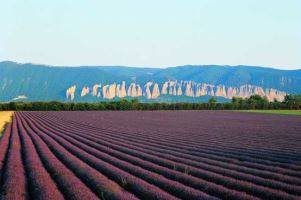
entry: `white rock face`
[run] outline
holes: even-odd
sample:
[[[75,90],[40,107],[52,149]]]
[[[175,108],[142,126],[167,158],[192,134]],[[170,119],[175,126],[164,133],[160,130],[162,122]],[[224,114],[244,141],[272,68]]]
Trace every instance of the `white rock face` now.
[[[169,94],[167,95],[172,95],[176,96],[178,95],[182,95],[182,84],[180,82],[174,81],[168,81],[164,82],[161,90],[161,94],[164,95]],[[158,87],[160,88],[159,84]]]
[[[116,95],[116,84],[115,83],[108,85],[104,85],[103,88],[103,98],[109,99],[113,99]]]
[[[193,97],[195,96],[194,93],[192,85],[193,87],[193,83],[190,81],[183,83],[186,85],[185,94],[186,96]]]
[[[143,95],[142,93],[142,89],[140,85],[139,84],[131,83],[127,91],[128,91],[127,94],[127,96],[132,97],[139,97]]]
[[[251,93],[252,95],[252,86],[250,85],[242,85],[241,87],[240,85],[238,96],[244,98],[246,98],[250,96]]]
[[[196,86],[197,89],[196,90],[195,96],[198,97],[202,96],[209,95],[212,93],[214,96],[213,85],[201,83],[197,83]]]
[[[116,92],[116,96],[120,98],[126,97],[127,96],[126,89],[126,85],[124,80],[121,85],[119,84],[117,85]]]
[[[131,83],[128,89],[127,95],[131,97],[135,97],[137,94],[136,87],[135,83]]]
[[[115,84],[111,84],[109,87],[109,91],[108,98],[111,99],[115,97],[116,95],[116,84],[114,83]]]
[[[160,95],[159,85],[156,83],[155,83],[153,88],[153,92],[152,93],[151,98],[154,99],[158,98]]]
[[[257,94],[261,96],[265,96],[266,95],[264,91],[261,87],[255,87],[254,92],[256,94]]]
[[[103,88],[102,92],[103,94],[102,93],[103,98],[107,98],[107,96],[109,85],[104,85]]]
[[[143,93],[142,89],[140,85],[137,85],[137,90],[136,88],[137,92],[137,97],[139,97],[143,95]]]
[[[275,98],[278,101],[283,101],[286,95],[286,93],[284,92],[273,89],[266,89],[266,93],[265,93],[268,100],[270,101],[274,101]]]
[[[231,99],[233,97],[238,96],[237,93],[238,93],[236,88],[229,87],[227,90],[227,97],[225,98]]]
[[[169,95],[176,95],[177,94],[176,91],[177,93],[176,86],[177,82],[175,81],[170,81],[169,84]]]
[[[182,85],[178,85],[177,94],[177,96],[181,96],[183,94],[182,89]]]
[[[195,95],[197,97],[203,96],[202,91],[202,86],[201,85],[197,85],[197,87]]]
[[[163,94],[167,94],[167,89],[169,85],[169,80],[168,82],[164,82],[164,84],[163,84],[161,93]]]
[[[76,85],[72,86],[66,90],[66,98],[69,99],[70,97],[70,100],[74,100],[75,96],[76,86],[74,86]]]
[[[81,92],[81,97],[85,96],[85,95],[89,94],[90,90],[89,87],[83,87],[82,91]]]
[[[150,87],[152,86],[152,82],[147,82],[145,85],[145,95],[147,99],[151,99],[152,97],[151,91]]]
[[[118,84],[114,83],[106,85],[98,84],[94,85],[91,92],[92,96],[101,97],[107,99],[112,99],[116,97],[120,98],[129,97],[139,97],[144,96],[148,99],[156,99],[160,97],[160,95],[182,96],[195,97],[199,97],[207,95],[222,97],[230,99],[233,97],[237,97],[246,98],[252,95],[257,94],[261,96],[266,96],[269,101],[273,101],[275,99],[282,102],[286,94],[287,93],[273,89],[264,89],[258,86],[248,85],[242,85],[239,87],[227,87],[224,85],[215,85],[203,83],[198,83],[191,81],[180,81],[175,80],[171,81],[167,81],[162,84],[161,85],[155,82],[147,82],[142,88],[139,84],[133,83],[128,84],[124,81]],[[66,98],[73,100],[75,97],[76,86],[74,85],[67,89],[66,94]],[[82,97],[90,93],[89,87],[84,87],[81,92]]]
[[[92,93],[93,96],[97,96],[98,94],[98,89],[101,88],[102,85],[101,84],[97,84],[93,86]]]
[[[215,96],[225,97],[226,98],[227,97],[226,90],[224,85],[218,85],[216,88]]]

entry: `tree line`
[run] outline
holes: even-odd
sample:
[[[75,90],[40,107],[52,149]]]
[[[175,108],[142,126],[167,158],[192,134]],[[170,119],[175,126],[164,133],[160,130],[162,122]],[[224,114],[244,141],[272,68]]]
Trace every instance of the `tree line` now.
[[[301,95],[287,95],[282,102],[275,100],[273,102],[269,102],[266,97],[262,97],[258,95],[253,95],[248,98],[233,97],[231,102],[221,103],[217,102],[215,98],[211,98],[205,103],[142,103],[138,101],[138,99],[129,100],[123,99],[119,101],[103,102],[91,103],[77,102],[60,102],[56,101],[46,102],[18,102],[0,103],[0,111],[10,110],[17,111],[74,111],[97,110],[234,110],[257,109],[301,109]]]

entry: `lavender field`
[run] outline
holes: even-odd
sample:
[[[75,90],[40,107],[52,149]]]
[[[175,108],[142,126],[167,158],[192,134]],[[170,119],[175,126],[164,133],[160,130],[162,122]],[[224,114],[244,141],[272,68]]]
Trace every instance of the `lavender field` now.
[[[0,142],[0,199],[100,199],[104,200],[113,199],[185,199],[189,200],[198,199],[301,199],[301,116],[292,116],[216,111],[147,111],[95,112],[86,111],[84,112],[16,112],[11,124],[7,125]]]

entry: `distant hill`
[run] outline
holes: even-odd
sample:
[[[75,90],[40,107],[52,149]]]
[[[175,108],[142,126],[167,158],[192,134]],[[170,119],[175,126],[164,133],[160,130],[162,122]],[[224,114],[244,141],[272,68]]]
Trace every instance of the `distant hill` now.
[[[4,102],[13,100],[32,101],[47,101],[51,100],[68,101],[90,101],[113,100],[121,98],[130,98],[137,97],[144,101],[207,101],[210,96],[215,96],[221,101],[229,99],[233,96],[238,96],[245,97],[254,94],[259,94],[267,97],[272,101],[274,98],[281,99],[286,93],[293,94],[301,93],[301,70],[281,70],[269,68],[246,66],[219,66],[215,65],[193,66],[181,66],[162,69],[156,68],[137,68],[118,66],[103,66],[59,67],[30,64],[22,64],[6,61],[0,63],[0,101]]]

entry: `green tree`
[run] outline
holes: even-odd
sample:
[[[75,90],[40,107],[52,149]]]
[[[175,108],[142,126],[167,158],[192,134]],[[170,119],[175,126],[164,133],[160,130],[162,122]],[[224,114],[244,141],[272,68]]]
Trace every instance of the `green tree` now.
[[[250,96],[250,97],[246,99],[246,101],[249,106],[249,108],[254,109],[267,109],[269,104],[269,102],[267,98],[265,97],[263,97],[259,95],[254,95]]]
[[[14,102],[10,102],[9,105],[9,109],[12,110],[16,110],[16,103]]]
[[[211,97],[208,101],[209,110],[210,109],[215,109],[215,104],[216,106],[217,100],[213,97]]]
[[[301,95],[286,95],[283,103],[287,106],[288,109],[301,109]]]
[[[213,97],[211,97],[208,101],[209,104],[213,104],[217,103],[217,100]]]
[[[231,106],[232,104],[232,109],[242,109],[244,104],[245,104],[245,102],[243,98],[237,97],[233,97],[231,102],[232,102]]]

